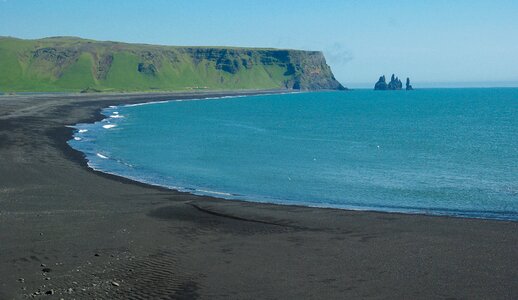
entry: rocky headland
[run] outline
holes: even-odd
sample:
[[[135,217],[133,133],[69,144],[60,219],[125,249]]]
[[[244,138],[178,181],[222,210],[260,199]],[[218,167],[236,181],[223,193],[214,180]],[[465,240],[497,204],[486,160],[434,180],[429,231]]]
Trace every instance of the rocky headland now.
[[[57,92],[104,91],[117,92],[140,91],[207,90],[279,89],[296,90],[341,90],[345,89],[335,78],[322,52],[285,49],[225,47],[195,47],[165,46],[88,40],[75,37],[57,37],[34,40],[26,40],[8,37],[0,37],[0,91],[7,93],[12,92]]]

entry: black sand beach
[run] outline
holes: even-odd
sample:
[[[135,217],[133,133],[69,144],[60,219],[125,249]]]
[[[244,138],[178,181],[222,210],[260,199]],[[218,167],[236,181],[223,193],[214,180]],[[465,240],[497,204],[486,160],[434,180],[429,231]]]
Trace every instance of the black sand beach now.
[[[422,298],[445,299],[518,299],[518,222],[512,222],[353,211],[259,204],[190,195],[147,185],[93,171],[87,167],[82,154],[70,148],[66,143],[73,131],[65,126],[100,119],[100,108],[116,104],[237,94],[223,92],[219,93],[41,95],[0,96],[0,299],[50,298],[81,299],[347,299],[369,298],[409,299]]]

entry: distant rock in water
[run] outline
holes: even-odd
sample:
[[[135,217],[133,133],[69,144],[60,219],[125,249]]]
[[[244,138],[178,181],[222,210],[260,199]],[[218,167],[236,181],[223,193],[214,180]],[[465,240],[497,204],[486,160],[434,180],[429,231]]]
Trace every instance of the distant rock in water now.
[[[413,90],[413,88],[411,84],[410,85],[410,80],[407,76],[406,83],[406,90]]]
[[[384,75],[380,77],[378,81],[375,85],[374,89],[377,90],[387,90],[388,88],[385,77]]]
[[[401,90],[402,88],[402,84],[401,80],[393,74],[392,73],[391,80],[388,85],[388,90]]]
[[[378,81],[375,85],[374,90],[401,90],[403,87],[402,81],[397,77],[393,74],[392,74],[390,82],[387,85],[386,80],[384,75],[380,77]],[[406,89],[408,90],[412,90],[412,86],[410,84],[409,78],[407,78],[407,82]]]

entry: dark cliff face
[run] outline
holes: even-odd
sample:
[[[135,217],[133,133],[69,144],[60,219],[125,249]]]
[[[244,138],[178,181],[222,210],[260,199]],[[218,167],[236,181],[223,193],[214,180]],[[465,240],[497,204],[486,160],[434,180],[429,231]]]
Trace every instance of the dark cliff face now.
[[[322,52],[310,52],[294,51],[290,57],[291,59],[291,63],[294,74],[294,82],[292,88],[296,89],[315,90],[323,89],[342,90],[346,90],[335,78],[330,68],[327,64],[324,56]]]
[[[216,69],[233,74],[235,74],[241,70],[250,70],[259,65],[268,66],[278,66],[284,69],[283,76],[288,77],[283,80],[283,86],[288,89],[307,90],[319,90],[323,89],[338,90],[346,90],[335,78],[330,68],[327,64],[322,52],[312,51],[290,50],[266,50],[246,49],[188,48],[184,50],[192,57],[194,62],[197,63],[205,60],[214,61]]]
[[[263,66],[275,66],[283,69],[282,87],[287,89],[302,90],[319,90],[323,89],[336,90],[342,90],[346,89],[336,80],[330,68],[327,64],[323,53],[315,51],[263,49],[245,49],[239,48],[233,49],[204,47],[182,48],[171,51],[153,51],[145,50],[136,52],[141,61],[137,66],[138,72],[147,75],[156,76],[165,60],[175,64],[183,63],[177,58],[187,56],[195,66],[208,63],[214,65],[215,69],[233,75],[243,71],[253,72],[255,68]],[[108,54],[101,57],[98,61],[98,69],[97,78],[101,79],[106,77],[113,61],[113,55]],[[62,52],[65,58],[71,55],[67,52]],[[78,53],[72,52],[76,57]]]

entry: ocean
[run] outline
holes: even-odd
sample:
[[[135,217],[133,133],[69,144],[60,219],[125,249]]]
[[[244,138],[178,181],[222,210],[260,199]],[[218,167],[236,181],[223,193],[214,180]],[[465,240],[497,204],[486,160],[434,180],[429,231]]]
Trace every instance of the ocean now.
[[[144,182],[198,194],[257,202],[349,209],[511,220],[518,220],[518,89],[507,88],[465,89],[419,89],[412,91],[385,91],[355,90],[348,92],[316,92],[177,101],[110,107],[103,110],[107,118],[93,124],[77,124],[74,139],[68,142],[72,147],[85,153],[89,166],[94,169]]]

